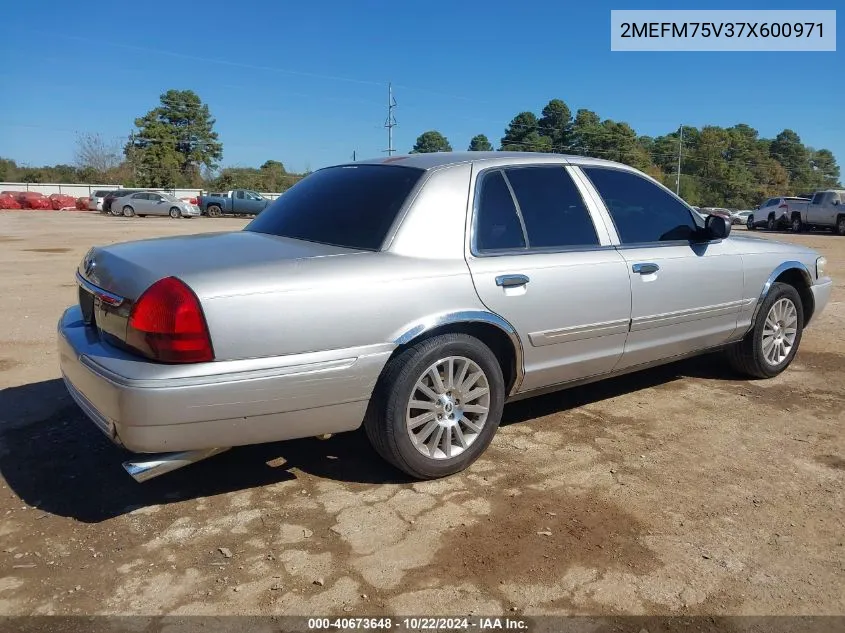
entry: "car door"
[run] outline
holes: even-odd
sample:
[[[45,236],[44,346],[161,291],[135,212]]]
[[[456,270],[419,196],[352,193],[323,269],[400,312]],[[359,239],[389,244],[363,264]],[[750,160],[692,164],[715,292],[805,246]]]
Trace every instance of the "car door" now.
[[[235,190],[232,195],[232,212],[236,214],[241,214],[248,213],[247,207],[248,205],[246,195],[244,190]]]
[[[257,193],[252,191],[245,191],[246,198],[245,203],[245,209],[247,213],[257,215],[264,207],[261,196]]]
[[[148,212],[148,202],[144,193],[134,193],[126,195],[129,202],[129,204],[133,209],[136,215],[146,215]]]
[[[162,209],[164,205],[162,203],[163,199],[162,196],[156,193],[145,193],[140,195],[144,197],[143,204],[145,209],[144,213],[148,215],[161,215],[166,214],[166,210],[163,214]]]
[[[725,343],[735,331],[743,300],[744,283],[742,258],[727,240],[697,242],[697,234],[701,227],[685,204],[665,188],[633,171],[613,167],[584,165],[582,171],[602,200],[612,225],[614,239],[631,275],[631,323],[622,358],[616,369],[623,369],[673,357]]]
[[[564,163],[487,169],[480,172],[475,179],[472,220],[467,260],[478,296],[487,308],[508,320],[518,333],[523,345],[524,375],[521,390],[530,390],[611,371],[623,353],[630,317],[630,282],[625,261],[611,244],[606,226],[594,217],[595,202],[583,196],[581,185],[575,182]]]

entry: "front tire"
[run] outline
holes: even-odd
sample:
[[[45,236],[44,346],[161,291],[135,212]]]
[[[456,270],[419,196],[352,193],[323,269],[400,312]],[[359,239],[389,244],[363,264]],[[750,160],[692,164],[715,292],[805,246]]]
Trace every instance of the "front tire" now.
[[[128,205],[123,207],[122,211],[122,215],[127,218],[135,216],[135,214],[134,210],[130,205],[129,207]]]
[[[500,365],[492,351],[479,340],[469,335],[452,333],[433,337],[407,348],[389,361],[375,389],[364,423],[366,434],[373,448],[387,461],[416,479],[435,479],[462,471],[478,458],[487,448],[500,422],[504,404],[505,386]]]
[[[776,282],[761,306],[755,324],[743,340],[727,349],[727,358],[735,370],[752,378],[771,378],[781,373],[790,365],[796,354],[803,334],[804,320],[803,307],[799,293],[792,285]]]
[[[791,226],[793,233],[801,233],[804,229],[803,224],[799,215],[797,215],[792,218]]]
[[[749,216],[746,222],[746,226],[748,230],[754,230],[755,228],[754,220],[753,216]]]

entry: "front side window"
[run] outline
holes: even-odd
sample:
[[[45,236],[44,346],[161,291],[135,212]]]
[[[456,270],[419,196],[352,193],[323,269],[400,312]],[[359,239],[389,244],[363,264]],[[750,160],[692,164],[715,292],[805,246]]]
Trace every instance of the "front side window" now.
[[[478,200],[475,233],[476,246],[479,251],[497,251],[513,249],[525,249],[526,245],[523,231],[513,198],[501,171],[497,170],[484,175],[481,182]]]
[[[562,166],[544,167],[511,168],[504,171],[514,193],[526,228],[529,248],[560,248],[590,246],[599,246],[599,240],[589,213],[577,188],[570,176]]]
[[[300,181],[273,202],[247,226],[244,230],[356,249],[379,250],[404,203],[425,172],[419,169],[392,165],[377,165],[361,164],[326,168],[316,171]]]
[[[620,239],[623,244],[649,243],[668,241],[686,241],[692,238],[698,229],[691,212],[686,206],[656,184],[634,173],[617,169],[597,167],[581,167],[602,197],[616,227]]]

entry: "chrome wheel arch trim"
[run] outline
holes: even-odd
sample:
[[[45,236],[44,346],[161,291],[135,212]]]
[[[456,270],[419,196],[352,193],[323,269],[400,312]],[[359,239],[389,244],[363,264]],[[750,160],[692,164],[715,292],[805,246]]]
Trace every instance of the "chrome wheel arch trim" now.
[[[399,334],[393,338],[393,343],[398,346],[407,344],[430,331],[444,326],[471,323],[483,323],[497,327],[510,339],[514,351],[515,365],[515,378],[512,386],[507,396],[512,396],[518,392],[524,378],[524,355],[522,342],[516,330],[506,319],[492,312],[481,310],[463,310],[432,315],[415,322],[406,328]]]
[[[777,266],[770,275],[764,284],[760,295],[757,300],[751,320],[751,327],[753,327],[759,314],[762,305],[769,293],[773,284],[778,277],[786,271],[794,269],[800,271],[805,280],[810,288],[814,285],[813,277],[810,272],[804,264],[798,261],[786,261]]]

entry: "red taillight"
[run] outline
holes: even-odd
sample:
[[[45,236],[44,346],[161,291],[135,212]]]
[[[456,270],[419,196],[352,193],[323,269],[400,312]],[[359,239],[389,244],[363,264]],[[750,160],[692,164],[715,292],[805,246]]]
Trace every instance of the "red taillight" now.
[[[158,280],[144,292],[135,304],[130,314],[127,340],[129,344],[142,349],[147,348],[154,359],[164,362],[181,363],[213,361],[213,352],[206,322],[198,299],[188,286],[174,276]]]

